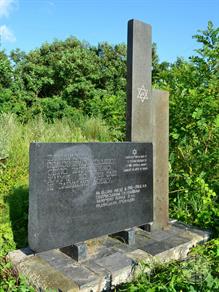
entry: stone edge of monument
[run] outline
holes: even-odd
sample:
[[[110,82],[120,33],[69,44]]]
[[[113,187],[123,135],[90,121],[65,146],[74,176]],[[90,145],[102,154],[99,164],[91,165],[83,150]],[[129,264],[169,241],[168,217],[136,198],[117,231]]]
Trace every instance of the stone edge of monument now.
[[[142,271],[142,266],[137,264],[143,260],[150,264],[157,262],[165,262],[175,260],[185,259],[191,248],[200,243],[206,242],[210,236],[210,232],[206,230],[202,230],[173,220],[170,223],[170,229],[165,231],[159,232],[138,231],[145,234],[145,240],[148,236],[148,244],[144,250],[136,245],[132,248],[128,249],[123,243],[116,244],[118,240],[110,238],[110,252],[104,256],[98,257],[98,255],[88,260],[78,263],[69,257],[63,254],[63,257],[69,261],[69,264],[71,260],[73,269],[78,269],[77,275],[73,277],[68,277],[65,272],[65,268],[63,265],[63,272],[61,272],[61,267],[57,268],[47,262],[45,258],[33,253],[29,248],[21,249],[10,252],[7,256],[7,260],[11,262],[13,266],[17,269],[18,273],[23,274],[28,280],[29,284],[33,285],[36,289],[43,288],[64,288],[64,291],[88,291],[87,288],[92,289],[93,292],[102,290],[110,287],[112,288],[122,283],[130,281],[140,273],[147,270]],[[90,280],[81,284],[80,270],[84,269],[90,276]],[[155,242],[155,247],[153,247],[153,255],[146,251],[152,246],[151,242]],[[51,287],[51,279],[57,279]],[[118,261],[114,259],[121,259],[121,264],[117,265]],[[172,240],[172,246],[168,243]],[[97,247],[101,249],[101,244]],[[57,250],[61,257],[61,252]],[[156,252],[156,245],[158,248]],[[161,248],[163,245],[163,251]],[[146,269],[151,269],[147,267]]]

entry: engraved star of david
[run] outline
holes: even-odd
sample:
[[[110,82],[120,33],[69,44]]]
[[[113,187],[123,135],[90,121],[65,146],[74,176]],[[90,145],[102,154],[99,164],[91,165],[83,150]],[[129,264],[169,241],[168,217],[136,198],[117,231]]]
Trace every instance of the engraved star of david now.
[[[145,89],[144,85],[143,84],[139,89],[138,87],[138,94],[137,98],[140,99],[142,103],[146,100],[148,99],[148,89]]]
[[[134,148],[132,152],[134,156],[137,154],[137,150],[135,149]]]

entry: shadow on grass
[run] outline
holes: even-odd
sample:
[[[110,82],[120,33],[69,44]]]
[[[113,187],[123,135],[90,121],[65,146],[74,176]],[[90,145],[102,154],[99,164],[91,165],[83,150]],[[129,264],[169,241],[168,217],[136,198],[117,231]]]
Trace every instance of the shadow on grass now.
[[[6,200],[9,205],[9,211],[12,228],[14,239],[16,246],[16,248],[19,248],[27,246],[27,237],[28,215],[28,206],[29,188],[26,186],[21,186],[13,189],[10,193]]]

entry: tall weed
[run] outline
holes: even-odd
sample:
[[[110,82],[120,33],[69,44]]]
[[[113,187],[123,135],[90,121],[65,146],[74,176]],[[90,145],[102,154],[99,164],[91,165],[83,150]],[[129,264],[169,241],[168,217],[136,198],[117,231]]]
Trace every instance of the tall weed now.
[[[74,123],[72,119],[57,120],[52,123],[47,123],[40,115],[26,123],[22,124],[13,114],[2,114],[0,117],[0,127],[1,131],[0,140],[0,225],[0,254],[4,254],[8,251],[16,247],[21,247],[27,244],[27,221],[28,199],[28,176],[29,154],[29,146],[31,142],[77,142],[100,141],[109,141],[113,139],[110,135],[106,125],[99,119],[84,117],[81,118],[81,125],[78,120]]]

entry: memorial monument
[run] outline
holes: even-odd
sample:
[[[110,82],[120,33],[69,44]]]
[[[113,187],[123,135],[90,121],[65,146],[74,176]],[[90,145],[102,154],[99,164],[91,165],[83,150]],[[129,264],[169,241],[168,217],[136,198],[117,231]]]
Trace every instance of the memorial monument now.
[[[208,238],[208,234],[199,230],[190,229],[178,223],[169,222],[168,213],[168,126],[169,122],[168,105],[168,92],[151,89],[152,54],[151,26],[140,21],[130,19],[128,23],[127,88],[127,142],[119,143],[32,143],[30,147],[30,174],[29,219],[28,235],[30,248],[26,248],[9,253],[8,257],[17,268],[20,273],[24,274],[37,289],[54,289],[58,291],[109,291],[118,284],[131,280],[136,273],[139,261],[144,260],[148,261],[177,259],[186,257],[189,250],[195,244]]]

